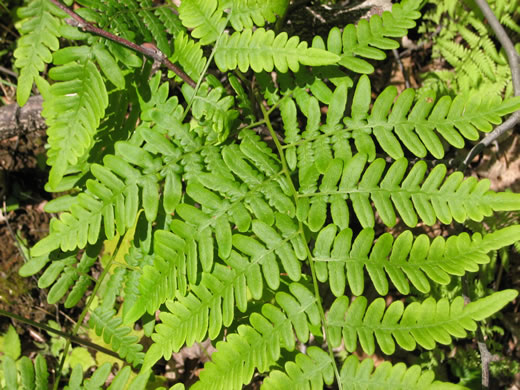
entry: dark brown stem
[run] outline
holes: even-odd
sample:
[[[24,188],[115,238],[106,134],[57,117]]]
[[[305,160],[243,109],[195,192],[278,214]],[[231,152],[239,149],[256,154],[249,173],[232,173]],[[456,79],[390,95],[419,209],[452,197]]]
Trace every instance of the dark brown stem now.
[[[150,57],[154,60],[162,64],[179,76],[182,80],[195,89],[196,84],[184,71],[170,61],[166,56],[166,55],[153,45],[140,45],[118,36],[93,25],[87,21],[63,4],[58,0],[49,0],[54,4],[70,16],[72,19],[69,24],[91,33],[105,38],[127,47],[144,55]]]
[[[0,315],[5,316],[32,326],[37,328],[42,329],[48,332],[56,334],[67,339],[76,344],[82,345],[116,358],[120,359],[119,355],[113,351],[74,335],[60,331],[44,324],[38,323],[27,318],[19,316],[13,313],[8,312],[0,309]]]

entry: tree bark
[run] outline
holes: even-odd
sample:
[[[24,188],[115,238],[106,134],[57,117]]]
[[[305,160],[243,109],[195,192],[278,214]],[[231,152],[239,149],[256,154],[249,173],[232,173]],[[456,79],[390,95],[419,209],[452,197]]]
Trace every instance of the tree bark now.
[[[21,135],[38,130],[46,129],[45,119],[41,115],[43,98],[39,95],[30,98],[24,106],[20,107],[15,103],[0,107],[0,140],[2,140]]]

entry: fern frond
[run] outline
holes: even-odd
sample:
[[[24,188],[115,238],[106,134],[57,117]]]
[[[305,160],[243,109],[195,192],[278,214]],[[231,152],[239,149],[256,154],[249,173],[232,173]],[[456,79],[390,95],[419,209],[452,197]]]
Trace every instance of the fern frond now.
[[[201,2],[197,0],[187,0],[182,2],[179,8],[179,16],[184,26],[189,29],[192,29],[191,34],[193,37],[199,39],[201,45],[206,45],[216,41],[221,32],[225,28],[226,20],[223,16],[223,11],[221,7],[219,7],[217,0],[209,0]]]
[[[399,4],[394,4],[391,12],[386,11],[380,16],[376,14],[371,16],[369,21],[361,19],[356,26],[352,24],[346,25],[342,32],[335,26],[329,33],[326,46],[322,38],[316,35],[311,47],[324,49],[341,56],[339,64],[354,72],[368,74],[373,73],[374,69],[372,65],[363,58],[377,60],[387,58],[383,50],[396,49],[400,45],[393,38],[398,38],[406,35],[408,30],[415,27],[415,20],[421,17],[420,11],[421,1],[406,1]]]
[[[179,183],[176,177],[177,161],[181,153],[178,147],[164,137],[163,127],[171,129],[177,122],[180,127],[179,118],[182,114],[182,108],[178,104],[177,98],[167,98],[168,84],[159,87],[160,77],[153,77],[150,88],[155,92],[149,102],[142,102],[142,123],[136,134],[140,145],[145,141],[150,152],[136,145],[134,141],[120,141],[116,143],[115,154],[106,155],[103,160],[104,165],[92,164],[90,169],[94,178],[87,180],[87,191],[80,194],[69,205],[69,209],[51,222],[50,235],[31,249],[34,256],[39,256],[60,248],[65,252],[85,247],[87,243],[94,244],[100,239],[99,235],[102,230],[107,239],[112,239],[116,233],[123,235],[136,221],[138,209],[142,206],[148,219],[153,222],[157,214],[160,200],[159,181],[167,177],[168,190]],[[171,213],[178,199],[175,191],[170,191],[163,198],[164,208]],[[162,159],[169,160],[169,169],[163,170]],[[151,121],[158,125],[151,129]]]
[[[240,31],[246,28],[250,29],[255,25],[261,27],[263,27],[267,22],[272,23],[276,21],[276,17],[280,17],[284,15],[289,2],[288,0],[274,0],[270,1],[254,0],[228,0],[221,2],[222,9],[231,9],[230,23],[234,30]]]
[[[335,225],[331,224],[321,230],[317,237],[314,250],[315,271],[320,282],[326,282],[328,277],[331,291],[338,297],[345,293],[346,281],[354,296],[362,295],[364,290],[364,280],[363,269],[367,270],[374,287],[380,295],[387,295],[389,278],[401,294],[410,294],[409,282],[422,293],[428,293],[431,287],[426,275],[435,283],[443,285],[449,283],[451,275],[461,276],[468,272],[478,271],[479,265],[489,263],[489,252],[512,244],[520,238],[520,227],[511,226],[483,236],[477,233],[471,237],[466,233],[451,237],[447,240],[439,236],[432,241],[424,234],[414,238],[409,230],[403,233],[395,239],[388,233],[382,234],[373,245],[374,231],[369,228],[364,229],[353,239],[351,229],[347,228],[338,233]]]
[[[329,330],[330,344],[334,347],[340,346],[342,339],[348,352],[356,351],[358,340],[361,347],[368,355],[375,353],[375,341],[385,354],[390,355],[394,353],[396,343],[402,348],[408,351],[414,350],[418,344],[426,349],[433,349],[437,343],[446,344],[451,343],[453,337],[466,337],[467,331],[475,331],[477,326],[475,321],[480,321],[494,314],[515,298],[519,293],[514,290],[504,290],[465,305],[462,297],[457,297],[450,303],[445,297],[437,301],[430,297],[420,303],[414,302],[405,307],[401,301],[395,301],[386,308],[384,298],[378,298],[368,305],[367,299],[363,296],[358,297],[350,304],[348,297],[344,296],[337,298],[332,305],[328,314],[327,319]]]
[[[194,80],[198,81],[205,66],[207,60],[203,53],[201,44],[190,39],[188,35],[182,32],[175,36],[174,45],[174,51],[172,57],[169,59],[173,62],[178,62],[186,73]]]
[[[90,269],[97,259],[99,248],[88,248],[83,254],[80,262],[76,265],[77,261],[75,255],[65,254],[59,258],[48,256],[33,258],[20,269],[19,273],[23,276],[30,276],[39,272],[50,261],[51,263],[44,272],[39,279],[38,284],[40,288],[46,288],[51,287],[47,299],[49,303],[54,304],[58,302],[67,292],[72,285],[72,288],[65,302],[65,307],[69,308],[75,306],[81,299],[88,288],[91,284],[92,280],[89,274]]]
[[[34,363],[27,357],[23,356],[19,361],[18,367],[14,366],[15,362],[9,357],[4,357],[4,374],[6,378],[7,388],[12,389],[22,388],[23,389],[33,389],[40,390],[47,389],[53,384],[49,382],[49,373],[45,359],[42,354],[37,354]],[[99,366],[88,379],[83,377],[83,369],[80,363],[73,367],[69,377],[68,385],[64,389],[102,389],[112,370],[112,364],[107,362]],[[125,366],[113,377],[109,388],[112,390],[123,390],[129,387],[135,389],[144,389],[150,375],[149,371],[145,371],[137,375],[131,375],[131,367]],[[13,366],[6,369],[6,361],[12,360]],[[17,374],[17,370],[20,377],[18,382]]]
[[[295,356],[295,361],[290,361],[285,363],[285,370],[287,374],[278,370],[272,370],[268,377],[264,379],[262,386],[262,390],[289,389],[320,389],[324,388],[324,384],[331,385],[334,380],[333,363],[327,353],[320,348],[311,345],[307,350],[305,354],[299,353]]]
[[[433,225],[437,219],[448,225],[453,220],[460,222],[470,219],[478,221],[495,211],[515,210],[520,207],[520,196],[512,193],[496,193],[489,190],[489,180],[478,181],[472,177],[464,179],[462,173],[456,172],[446,177],[446,167],[438,164],[425,178],[426,166],[425,161],[418,161],[405,176],[408,163],[405,158],[397,159],[383,176],[386,164],[383,159],[377,159],[365,169],[367,157],[361,153],[344,163],[337,159],[331,162],[321,181],[319,191],[300,194],[298,204],[298,218],[306,223],[312,231],[319,231],[325,222],[327,211],[326,206],[329,202],[332,208],[342,206],[338,204],[348,197],[351,201],[355,214],[363,227],[373,227],[375,222],[374,213],[369,199],[373,200],[374,206],[385,225],[392,226],[396,223],[395,207],[406,226],[415,227],[419,217],[426,225]],[[335,224],[342,229],[349,226],[349,210],[344,206],[332,213]]]
[[[122,319],[115,316],[115,310],[109,308],[108,310],[100,306],[90,313],[89,327],[95,330],[98,336],[103,335],[104,342],[111,345],[114,351],[118,353],[120,357],[135,366],[142,363],[144,355],[141,344],[137,343],[138,337],[134,335],[128,335],[132,332],[131,328],[122,326]]]
[[[59,43],[60,31],[59,33],[60,19],[57,17],[63,17],[64,13],[54,5],[46,0],[38,0],[36,1],[31,1],[27,6],[19,8],[18,14],[22,21],[19,29],[22,36],[18,41],[18,46],[13,55],[16,59],[14,66],[20,69],[20,75],[18,79],[17,94],[17,101],[20,106],[24,106],[30,95],[33,83],[40,73],[44,71],[45,65],[52,61],[52,52],[59,50]]]
[[[305,342],[309,339],[309,326],[317,326],[320,322],[319,313],[314,296],[306,288],[299,284],[290,284],[290,290],[293,295],[283,292],[276,293],[276,302],[281,306],[283,310],[269,303],[262,306],[262,314],[254,313],[250,316],[250,325],[240,325],[236,333],[228,334],[226,341],[217,343],[217,351],[212,356],[212,361],[205,364],[205,369],[201,372],[200,381],[194,385],[194,389],[241,389],[242,385],[250,381],[255,369],[263,373],[280,358],[280,348],[284,348],[290,351],[294,350],[295,344],[294,331],[300,341]]]
[[[151,33],[157,48],[163,52],[167,56],[171,55],[171,50],[166,31],[164,27],[163,23],[155,13],[151,11],[154,7],[154,4],[152,0],[138,0],[141,8],[139,15],[143,18],[144,22]],[[164,16],[166,11],[162,11]]]
[[[208,124],[216,134],[219,142],[223,142],[227,137],[229,132],[233,130],[233,125],[239,114],[237,110],[232,108],[234,105],[234,97],[227,94],[222,86],[211,89],[207,83],[203,83],[197,93],[193,100],[192,112],[194,117],[199,120],[199,125],[204,126]]]
[[[89,58],[94,56],[93,49],[87,46],[63,48],[54,54],[54,62],[57,66],[50,70],[49,76],[58,82],[52,85],[44,101],[42,114],[46,119],[48,127],[48,142],[50,146],[47,163],[52,166],[49,176],[49,184],[51,188],[56,188],[67,173],[79,162],[85,159],[93,144],[94,136],[108,104],[108,97],[105,85],[99,71]],[[104,52],[109,56],[108,52]]]
[[[222,326],[229,326],[234,318],[234,305],[242,312],[246,311],[248,303],[247,294],[248,289],[255,300],[263,296],[263,278],[270,289],[277,290],[280,284],[280,270],[275,254],[277,253],[283,266],[290,278],[297,281],[300,277],[300,265],[296,258],[303,259],[306,255],[304,243],[293,220],[284,214],[276,213],[277,226],[285,238],[282,240],[278,232],[261,221],[253,220],[253,230],[264,243],[247,236],[237,234],[233,235],[233,246],[244,253],[247,257],[232,249],[225,261],[226,266],[217,263],[214,267],[203,272],[200,284],[192,287],[192,292],[185,297],[177,297],[176,301],[166,303],[170,313],[166,313],[161,317],[162,323],[156,327],[155,340],[162,345],[170,345],[166,351],[177,351],[185,343],[191,346],[192,342],[205,340],[206,334],[213,340],[220,332]],[[204,265],[213,255],[212,246],[200,251],[199,260]],[[207,241],[209,245],[212,241],[209,235]]]
[[[177,13],[175,13],[171,7],[163,6],[155,9],[154,13],[161,21],[168,32],[176,38],[179,34],[186,31],[182,24],[182,23]]]
[[[340,57],[336,54],[315,48],[309,48],[305,41],[301,42],[297,36],[289,38],[286,32],[275,35],[274,31],[260,28],[255,30],[247,29],[240,32],[236,32],[231,35],[224,33],[221,38],[215,50],[215,63],[222,72],[238,68],[241,72],[245,72],[250,68],[256,72],[266,71],[271,72],[274,68],[283,73],[289,71],[298,72],[300,65],[319,66],[337,63]]]
[[[362,388],[372,389],[377,388],[384,388],[404,390],[412,389],[419,390],[425,389],[432,390],[445,390],[466,389],[465,387],[445,382],[434,381],[434,373],[430,371],[423,371],[416,365],[407,368],[403,362],[393,365],[387,361],[379,365],[374,370],[374,363],[372,359],[368,358],[361,361],[354,355],[350,355],[343,364],[340,375],[343,388],[348,390]],[[328,354],[319,348],[312,346],[307,349],[307,354],[297,354],[294,362],[290,361],[285,364],[286,373],[274,369],[262,384],[262,389],[271,390],[300,389],[304,388],[321,389],[324,382],[332,381],[333,375],[332,363]]]
[[[291,143],[286,143],[285,148],[298,150],[300,174],[307,174],[309,164],[315,162],[319,172],[323,172],[327,167],[335,152],[338,158],[346,159],[352,154],[350,144],[353,140],[358,151],[367,154],[370,162],[375,158],[375,139],[384,151],[395,159],[404,156],[402,145],[418,157],[424,157],[429,153],[438,158],[444,157],[444,148],[439,135],[451,145],[457,148],[464,147],[464,139],[477,140],[479,136],[478,131],[489,132],[493,128],[492,124],[500,124],[501,117],[520,108],[520,99],[515,97],[503,100],[496,95],[485,99],[479,94],[459,95],[453,100],[448,96],[443,96],[436,103],[434,91],[424,92],[419,100],[413,105],[415,93],[413,89],[407,89],[396,98],[397,90],[393,86],[388,87],[376,98],[369,113],[371,102],[371,93],[370,82],[367,76],[362,76],[357,85],[352,101],[346,105],[348,89],[345,85],[341,85],[334,90],[325,125],[320,126],[321,112],[317,101],[313,96],[295,94],[296,105],[307,118],[307,128],[301,135],[297,133],[294,124],[297,113],[292,103],[288,102],[280,106],[282,117],[290,131],[288,135]],[[343,117],[347,106],[350,106],[350,116]],[[294,167],[294,156],[290,165]],[[344,126],[339,122],[342,118]]]
[[[355,389],[359,386],[366,386],[369,388],[384,388],[404,390],[410,389],[423,390],[462,390],[467,388],[463,386],[444,382],[434,381],[434,373],[428,370],[424,371],[417,365],[406,367],[403,362],[393,365],[389,362],[383,362],[374,369],[374,363],[372,359],[363,359],[360,363],[356,356],[352,355],[347,358],[342,367],[340,375],[344,389]]]

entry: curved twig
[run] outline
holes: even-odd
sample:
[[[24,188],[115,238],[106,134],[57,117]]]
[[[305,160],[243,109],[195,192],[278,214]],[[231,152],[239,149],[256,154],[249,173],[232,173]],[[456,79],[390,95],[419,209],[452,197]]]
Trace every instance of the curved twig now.
[[[519,57],[512,42],[507,33],[494,14],[486,0],[474,0],[484,15],[506,53],[511,71],[514,93],[515,97],[520,95],[520,68]],[[507,120],[497,127],[472,148],[460,166],[461,170],[464,170],[475,156],[492,143],[499,137],[520,122],[520,110],[512,114]]]
[[[73,19],[68,21],[68,23],[83,30],[103,37],[141,53],[146,56],[150,57],[155,61],[162,64],[179,76],[184,81],[192,87],[195,87],[196,83],[184,71],[174,64],[154,45],[150,43],[146,43],[142,45],[137,44],[128,40],[113,34],[107,31],[95,26],[88,22],[79,15],[60,2],[59,0],[49,0],[54,4],[69,15]]]

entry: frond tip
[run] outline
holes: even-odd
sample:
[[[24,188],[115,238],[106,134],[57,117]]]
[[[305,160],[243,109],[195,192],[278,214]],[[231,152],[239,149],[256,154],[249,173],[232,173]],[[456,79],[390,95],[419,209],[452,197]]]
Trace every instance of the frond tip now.
[[[417,344],[427,349],[433,349],[437,343],[446,344],[451,343],[453,337],[466,337],[468,331],[475,331],[477,326],[475,321],[480,321],[492,315],[500,310],[518,295],[517,290],[504,290],[465,305],[462,296],[457,297],[450,303],[445,297],[437,301],[431,297],[421,302],[414,302],[405,307],[401,301],[395,301],[387,307],[383,298],[378,298],[368,305],[367,299],[363,296],[358,297],[350,303],[348,297],[343,296],[335,300],[329,312],[327,320],[330,336],[330,342],[333,347],[339,346],[343,338],[346,349],[351,352],[356,350],[358,340],[363,350],[368,354],[374,354],[376,340],[383,353],[391,356],[394,352],[396,343],[405,350],[410,351],[415,349]]]
[[[283,73],[289,71],[298,72],[300,64],[314,66],[330,65],[338,62],[340,57],[333,53],[318,48],[309,48],[305,41],[300,42],[297,36],[289,38],[286,32],[275,35],[274,31],[261,28],[254,30],[247,29],[240,32],[236,32],[231,35],[224,34],[215,50],[215,63],[222,72],[238,68],[241,72],[246,72],[250,67],[256,72],[266,71],[271,72],[274,68]]]

